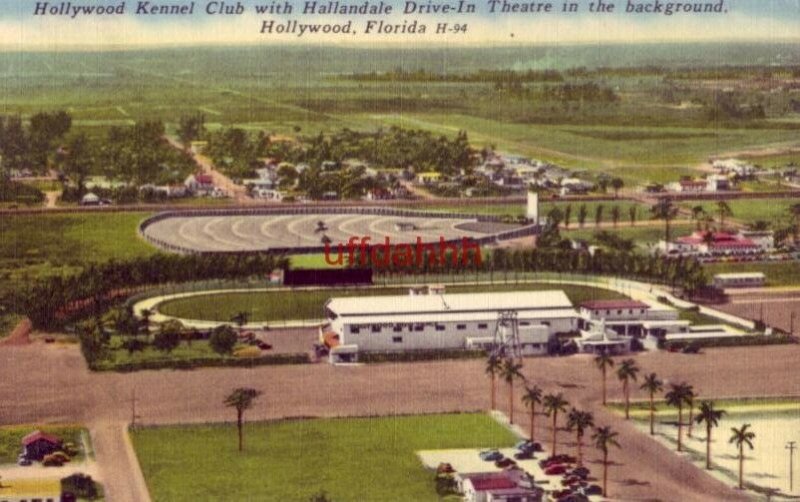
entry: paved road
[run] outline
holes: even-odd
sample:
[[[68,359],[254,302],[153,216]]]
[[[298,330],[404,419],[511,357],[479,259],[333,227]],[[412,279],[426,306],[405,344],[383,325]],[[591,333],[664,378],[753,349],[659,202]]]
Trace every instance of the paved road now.
[[[100,459],[98,477],[104,482],[106,500],[110,502],[150,502],[150,495],[132,445],[127,432],[128,423],[123,421],[102,421],[89,424],[93,447],[97,458]]]

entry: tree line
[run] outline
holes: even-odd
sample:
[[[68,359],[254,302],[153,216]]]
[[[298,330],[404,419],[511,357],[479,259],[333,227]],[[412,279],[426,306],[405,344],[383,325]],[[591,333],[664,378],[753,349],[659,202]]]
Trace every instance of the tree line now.
[[[100,316],[115,301],[132,293],[137,287],[151,285],[194,281],[198,278],[213,279],[230,279],[259,276],[263,277],[277,268],[287,267],[288,262],[285,257],[264,253],[248,254],[206,254],[184,255],[159,254],[148,257],[90,265],[81,272],[70,276],[52,276],[40,278],[8,294],[1,303],[11,306],[10,310],[26,315],[38,329],[55,329],[73,320],[93,316]]]
[[[64,110],[50,113],[42,112],[32,116],[26,125],[20,115],[0,117],[0,155],[2,155],[2,171],[29,169],[34,172],[41,174],[46,173],[49,164],[54,158],[56,143],[67,134],[72,125],[72,117]]]

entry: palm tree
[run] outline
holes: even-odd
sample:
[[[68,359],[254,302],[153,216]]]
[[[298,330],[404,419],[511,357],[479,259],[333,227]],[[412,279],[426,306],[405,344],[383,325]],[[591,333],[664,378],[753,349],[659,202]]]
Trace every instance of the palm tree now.
[[[619,206],[615,205],[614,207],[613,205],[611,212],[611,216],[613,224],[613,227],[616,228],[620,219],[621,215],[621,212]]]
[[[572,212],[572,205],[568,204],[565,209],[564,212],[564,228],[569,228]]]
[[[739,451],[739,490],[743,489],[743,464],[744,456],[743,449],[744,445],[749,446],[750,450],[754,449],[752,441],[755,437],[755,433],[748,430],[751,424],[743,424],[740,429],[731,428],[732,434],[729,440],[729,443],[735,443]]]
[[[697,396],[692,385],[684,384],[685,388],[685,401],[687,405],[689,413],[688,422],[687,437],[691,438],[692,434],[694,418],[694,401]]]
[[[584,227],[585,221],[588,215],[588,210],[586,205],[582,203],[579,207],[578,216],[578,222],[580,227],[582,228]]]
[[[560,394],[549,394],[543,398],[543,406],[547,415],[548,416],[552,416],[552,456],[556,456],[557,424],[557,417],[559,412],[566,412],[566,407],[569,403],[563,398],[563,394],[559,393]]]
[[[524,394],[522,397],[522,401],[530,410],[530,441],[533,442],[535,435],[535,411],[536,405],[542,403],[543,390],[536,385],[531,386],[527,386]]]
[[[608,498],[607,485],[608,455],[610,446],[621,448],[619,444],[616,440],[618,433],[612,431],[610,427],[604,426],[595,429],[595,433],[591,436],[596,448],[603,452],[603,496]]]
[[[707,400],[703,400],[700,405],[700,411],[695,419],[698,424],[702,423],[706,423],[706,469],[710,470],[711,436],[712,428],[718,426],[718,422],[726,412],[723,410],[718,410],[714,408],[714,402]]]
[[[496,410],[496,378],[500,371],[502,364],[502,360],[496,354],[491,354],[487,359],[485,370],[485,373],[490,377],[491,387],[491,410]]]
[[[604,352],[595,357],[594,362],[597,368],[601,370],[602,374],[602,404],[606,406],[606,381],[607,369],[614,366],[614,362],[612,358]]]
[[[237,388],[225,399],[224,403],[226,406],[235,408],[237,412],[238,446],[240,453],[243,449],[243,422],[244,412],[251,407],[253,402],[262,392],[252,388]]]
[[[625,401],[625,416],[626,420],[629,419],[629,384],[631,380],[636,381],[637,379],[637,375],[640,370],[633,359],[625,359],[620,365],[617,370],[617,377],[622,382]]]
[[[733,212],[729,204],[725,200],[721,200],[717,202],[717,209],[719,214],[720,222],[720,231],[724,231],[724,224],[725,218],[733,216]]]
[[[654,416],[655,412],[654,399],[655,393],[663,391],[663,382],[657,377],[656,373],[652,373],[645,376],[643,383],[640,387],[643,390],[647,391],[649,394],[649,403],[650,425],[650,435],[654,435]]]
[[[153,309],[144,309],[140,310],[140,315],[141,319],[142,327],[145,333],[145,334],[149,336],[150,330],[149,331],[151,317],[156,313]]]
[[[599,227],[603,219],[604,210],[605,208],[603,204],[599,204],[596,206],[595,213],[595,223],[597,227]]]
[[[686,402],[687,386],[684,382],[680,384],[671,384],[671,390],[666,393],[665,397],[668,405],[678,407],[678,428],[677,451],[682,451],[682,420],[683,406]]]
[[[508,386],[509,394],[509,422],[513,425],[514,415],[514,408],[513,389],[515,380],[522,378],[524,378],[520,371],[523,365],[515,362],[511,357],[504,360],[500,370],[500,376],[505,381]]]
[[[656,205],[651,208],[651,213],[654,219],[663,219],[665,222],[665,242],[670,242],[670,222],[678,215],[678,208],[674,206],[672,200],[668,198],[661,198]]]
[[[246,311],[238,311],[235,315],[231,317],[231,322],[235,323],[239,327],[240,334],[243,329],[244,325],[246,325],[250,317],[250,313]]]
[[[631,205],[628,210],[629,218],[630,222],[630,226],[634,226],[636,221],[638,210],[637,206],[633,205]]]
[[[582,443],[584,434],[587,429],[594,426],[593,414],[589,412],[581,411],[573,407],[568,416],[567,429],[576,431],[577,449],[577,462],[579,466],[583,465]]]

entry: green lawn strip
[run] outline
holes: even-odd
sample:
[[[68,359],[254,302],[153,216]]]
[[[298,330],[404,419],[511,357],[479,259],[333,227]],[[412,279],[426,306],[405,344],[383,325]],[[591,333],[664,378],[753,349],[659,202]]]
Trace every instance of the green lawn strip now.
[[[86,452],[84,451],[82,439],[85,435],[87,442],[89,437],[87,429],[76,425],[11,425],[7,426],[0,426],[0,464],[8,464],[15,463],[22,447],[21,441],[23,437],[36,430],[40,430],[46,433],[52,434],[59,437],[65,442],[70,442],[74,443],[79,452],[77,456],[72,459],[75,461],[83,461],[86,457]]]
[[[250,313],[250,322],[260,322],[294,320],[317,319],[322,318],[322,309],[325,302],[332,297],[390,295],[407,295],[408,289],[404,287],[391,287],[389,288],[356,288],[329,290],[298,290],[291,293],[265,291],[225,293],[195,296],[167,301],[157,307],[162,314],[185,319],[207,320],[227,322],[238,312],[245,311]],[[515,291],[536,291],[563,290],[575,304],[591,299],[613,299],[624,298],[621,294],[606,289],[583,286],[527,283],[527,284],[459,285],[448,286],[447,291],[451,293]]]
[[[513,435],[485,414],[454,414],[396,417],[291,420],[245,424],[245,452],[239,453],[236,447],[236,427],[232,424],[163,427],[136,429],[131,433],[140,463],[154,501],[235,500],[308,500],[311,495],[324,490],[335,501],[390,500],[439,501],[434,489],[433,473],[426,470],[416,455],[417,451],[435,449],[507,447],[515,442]]]
[[[23,318],[23,316],[11,313],[0,315],[0,339],[1,339],[9,335],[11,332]]]
[[[723,409],[729,414],[760,414],[789,413],[795,415],[800,412],[800,398],[775,397],[729,398],[715,399],[699,395],[695,400],[697,407],[703,399],[708,399],[713,401],[716,409]],[[649,420],[649,404],[647,400],[638,399],[630,403],[630,417],[639,420]],[[677,407],[669,406],[664,400],[657,397],[654,402],[655,414],[660,418],[671,418],[676,419],[678,415]],[[608,407],[616,413],[624,414],[624,402],[609,402]],[[688,407],[684,406],[684,418],[688,417]]]

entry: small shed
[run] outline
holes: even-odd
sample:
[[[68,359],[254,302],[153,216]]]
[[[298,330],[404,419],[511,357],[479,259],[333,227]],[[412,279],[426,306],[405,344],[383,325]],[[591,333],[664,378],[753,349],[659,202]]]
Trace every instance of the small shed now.
[[[63,446],[63,440],[57,436],[37,430],[25,436],[22,440],[22,446],[25,457],[29,460],[41,461],[44,456],[61,450]]]

